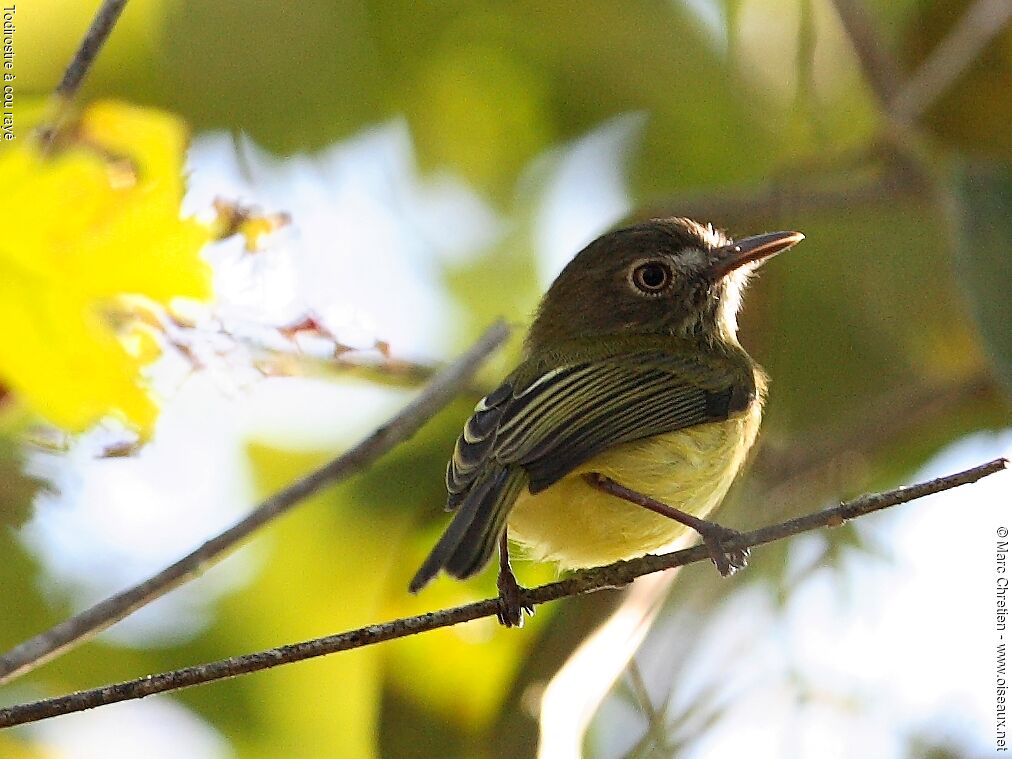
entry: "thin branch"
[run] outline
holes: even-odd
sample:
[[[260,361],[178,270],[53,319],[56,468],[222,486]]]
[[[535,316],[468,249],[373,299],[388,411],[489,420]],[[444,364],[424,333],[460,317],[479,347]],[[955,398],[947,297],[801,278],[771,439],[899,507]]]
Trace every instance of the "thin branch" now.
[[[233,347],[248,351],[251,358],[242,360],[249,361],[264,374],[270,376],[339,376],[397,388],[414,389],[429,381],[441,368],[437,365],[410,360],[385,354],[379,349],[380,343],[368,349],[352,349],[338,343],[332,335],[322,336],[333,341],[332,355],[328,356],[305,351],[292,339],[276,344],[268,340],[265,335],[249,335],[226,329],[222,324],[215,327],[195,326],[172,314],[167,313],[161,326],[168,343],[187,360],[199,367],[199,359],[193,358],[198,343],[223,338]],[[462,390],[479,397],[493,388],[473,384]],[[263,328],[275,339],[282,332],[277,328]],[[217,351],[216,356],[228,359],[230,348]],[[372,352],[379,353],[381,357],[376,361],[362,355]]]
[[[706,193],[684,195],[663,200],[653,205],[637,217],[646,218],[676,214],[704,221],[713,221],[729,227],[746,226],[751,222],[770,223],[780,219],[843,209],[869,207],[906,198],[929,198],[930,180],[914,165],[904,162],[891,164],[872,177],[833,177],[821,182],[783,181]]]
[[[502,344],[508,336],[509,328],[501,321],[491,326],[470,349],[436,376],[413,401],[387,422],[345,453],[269,497],[247,516],[176,562],[144,581],[107,599],[11,649],[0,658],[0,684],[10,681],[90,639],[109,626],[196,576],[255,532],[312,494],[365,468],[398,444],[408,439],[468,384],[471,376],[486,357]]]
[[[55,93],[66,101],[72,99],[75,95],[99,51],[111,32],[128,0],[104,0],[96,14],[87,32],[56,89]]]
[[[1012,18],[1012,4],[1007,0],[977,0],[964,14],[956,25],[936,47],[913,75],[901,84],[901,71],[895,59],[887,50],[860,0],[832,0],[845,31],[853,46],[867,80],[890,124],[892,137],[902,139],[907,133],[907,128],[947,90]]]
[[[857,0],[832,0],[838,16],[845,31],[852,44],[866,79],[883,109],[887,110],[899,90],[901,75],[900,69],[895,59],[886,49],[881,39],[877,33],[865,7]]]
[[[499,599],[487,599],[475,603],[365,627],[334,635],[153,675],[67,695],[0,709],[0,729],[124,701],[177,690],[437,629],[496,614],[500,609]],[[851,519],[932,494],[974,482],[1005,469],[1009,461],[997,459],[962,472],[929,481],[876,494],[869,494],[837,506],[737,536],[724,542],[727,550],[741,550],[820,528],[838,526]],[[563,598],[626,585],[641,576],[708,559],[707,548],[699,546],[659,556],[652,555],[575,573],[566,579],[521,592],[521,602],[526,605],[536,605]]]
[[[48,152],[54,149],[61,131],[65,124],[70,105],[95,59],[108,37],[125,7],[127,0],[103,0],[76,52],[67,67],[61,80],[55,90],[55,97],[49,114],[42,125],[37,129],[38,138],[43,151]]]
[[[1007,0],[977,0],[961,18],[957,24],[937,46],[896,96],[889,109],[899,121],[912,122],[933,104],[958,78],[1012,18],[1012,3]]]
[[[655,706],[635,656],[629,662],[626,671],[635,705],[640,709],[647,723],[646,733],[627,755],[627,757],[648,756],[648,751],[658,755],[670,756],[674,754],[670,745],[666,719],[667,703],[660,708]]]
[[[772,182],[752,188],[747,187],[706,194],[681,196],[657,203],[645,216],[676,214],[732,225],[842,209],[871,206],[905,198],[920,198],[937,204],[938,184],[930,175],[923,142],[912,129],[912,123],[949,87],[1012,17],[1012,4],[1007,0],[977,0],[906,84],[902,84],[899,66],[884,45],[860,0],[832,0],[861,65],[862,71],[880,104],[885,124],[883,139],[891,148],[889,160],[876,176],[827,177],[823,182],[802,181]]]

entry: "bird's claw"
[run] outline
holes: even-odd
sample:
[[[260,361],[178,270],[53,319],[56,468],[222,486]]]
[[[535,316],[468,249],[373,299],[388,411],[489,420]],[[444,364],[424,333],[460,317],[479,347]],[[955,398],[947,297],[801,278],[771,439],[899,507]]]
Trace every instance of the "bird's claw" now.
[[[531,617],[534,613],[533,605],[522,603],[523,588],[517,582],[512,572],[500,572],[497,583],[499,594],[499,609],[497,617],[501,625],[508,627],[523,627],[524,613]]]
[[[750,553],[750,548],[744,548],[727,551],[723,545],[723,541],[731,540],[740,536],[739,532],[714,523],[709,523],[710,527],[700,532],[711,559],[723,577],[727,577],[746,567]]]

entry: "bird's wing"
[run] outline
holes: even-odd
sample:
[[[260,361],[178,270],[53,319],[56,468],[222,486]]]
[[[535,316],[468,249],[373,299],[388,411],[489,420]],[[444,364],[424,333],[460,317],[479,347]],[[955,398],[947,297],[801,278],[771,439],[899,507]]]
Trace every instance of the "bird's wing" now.
[[[525,483],[533,494],[543,490],[600,452],[615,445],[713,421],[719,421],[745,408],[754,396],[754,384],[742,380],[732,371],[714,373],[712,365],[702,365],[691,357],[646,353],[609,359],[573,363],[547,370],[524,384],[510,379],[479,402],[459,438],[447,469],[448,509],[458,512],[411,585],[417,590],[443,567],[453,576],[466,577],[480,570],[490,558],[509,511]]]
[[[599,362],[585,366],[560,380],[556,378],[542,387],[520,414],[508,407],[498,428],[493,454],[497,460],[522,465],[528,476],[531,493],[539,492],[604,450],[618,444],[649,437],[708,422],[727,419],[730,414],[745,407],[754,395],[754,387],[736,387],[729,374],[719,387],[705,387],[693,382],[693,375],[699,372],[699,366],[689,366],[685,360],[659,357],[653,362],[632,363],[627,360],[620,363]]]

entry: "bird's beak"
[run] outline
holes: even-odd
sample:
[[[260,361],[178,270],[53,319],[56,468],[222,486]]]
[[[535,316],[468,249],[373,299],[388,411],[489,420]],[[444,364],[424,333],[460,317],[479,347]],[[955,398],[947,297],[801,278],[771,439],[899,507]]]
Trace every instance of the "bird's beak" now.
[[[783,251],[792,247],[805,238],[804,234],[794,231],[783,231],[763,234],[744,238],[732,244],[716,249],[717,261],[708,269],[711,280],[716,281],[745,265],[755,262],[762,262]]]

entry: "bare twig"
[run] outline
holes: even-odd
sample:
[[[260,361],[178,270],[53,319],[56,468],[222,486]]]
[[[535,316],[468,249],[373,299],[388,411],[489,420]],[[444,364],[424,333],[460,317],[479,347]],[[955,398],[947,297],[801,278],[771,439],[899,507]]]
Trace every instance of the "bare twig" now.
[[[106,40],[124,8],[128,0],[104,0],[96,14],[87,32],[55,91],[57,95],[67,100],[73,98],[99,51]]]
[[[103,0],[74,56],[68,65],[61,80],[55,90],[55,97],[50,112],[43,125],[38,128],[37,132],[43,151],[52,150],[65,123],[69,108],[83,80],[126,5],[127,0]]]
[[[408,389],[419,387],[432,378],[439,370],[440,366],[401,358],[379,350],[380,343],[368,349],[353,349],[340,344],[333,335],[321,336],[332,341],[330,356],[304,351],[297,342],[275,327],[261,327],[262,334],[245,334],[253,325],[239,325],[239,331],[219,323],[211,326],[194,325],[178,315],[165,312],[159,324],[167,342],[186,360],[200,368],[203,352],[200,346],[223,337],[227,342],[224,347],[213,349],[216,357],[227,359],[235,349],[247,352],[240,360],[251,362],[262,374],[270,376],[330,376],[338,374],[342,377]],[[480,396],[492,389],[472,383],[463,391]]]
[[[1012,3],[1007,0],[977,0],[966,12],[955,26],[937,46],[896,96],[889,108],[899,121],[912,122],[934,103],[977,57],[983,48],[1002,30],[1012,17]]]
[[[27,672],[84,642],[129,614],[196,576],[252,534],[312,494],[365,468],[392,448],[410,437],[456,395],[484,359],[505,341],[510,331],[504,322],[497,322],[464,354],[435,377],[414,400],[386,423],[345,453],[268,498],[247,516],[176,562],[144,581],[107,599],[11,649],[0,658],[0,684]]]
[[[908,198],[929,198],[929,179],[921,174],[916,166],[898,163],[884,168],[872,177],[832,177],[821,181],[781,181],[708,193],[692,194],[666,199],[652,205],[638,217],[645,218],[675,214],[706,221],[713,221],[729,227],[746,227],[751,223],[773,223],[777,220],[835,210],[875,206],[885,202]]]
[[[888,53],[874,27],[865,7],[857,0],[832,0],[844,29],[853,46],[865,76],[880,105],[886,110],[898,92],[901,75],[899,67],[894,57]]]
[[[719,220],[722,224],[746,226],[755,219],[763,222],[805,214],[870,206],[906,198],[919,198],[932,203],[938,203],[936,182],[930,175],[930,165],[925,159],[923,142],[911,127],[914,121],[965,69],[1012,17],[1012,4],[1007,0],[978,0],[908,82],[902,86],[899,67],[878,36],[860,0],[832,0],[859,60],[864,74],[880,105],[885,124],[882,137],[891,149],[884,166],[851,176],[828,176],[821,181],[814,179],[769,182],[762,185],[667,199],[653,205],[642,217],[677,214],[705,220]]]
[[[643,714],[647,724],[647,731],[633,750],[625,756],[646,756],[649,750],[655,755],[672,756],[673,752],[670,745],[666,721],[667,703],[659,708],[655,706],[635,656],[629,662],[626,670],[634,702]]]
[[[105,705],[194,686],[295,662],[408,636],[496,614],[500,608],[500,599],[487,599],[475,603],[365,627],[343,633],[162,673],[63,696],[0,709],[0,729]],[[843,504],[728,539],[724,546],[729,550],[739,550],[764,544],[823,527],[838,526],[847,520],[972,482],[1006,469],[1006,459],[997,459],[962,472],[906,487],[863,496]],[[575,573],[566,579],[521,592],[521,602],[526,605],[536,605],[563,598],[626,585],[638,577],[708,559],[706,546],[699,546],[659,556],[652,555]]]

